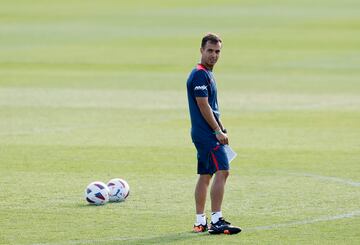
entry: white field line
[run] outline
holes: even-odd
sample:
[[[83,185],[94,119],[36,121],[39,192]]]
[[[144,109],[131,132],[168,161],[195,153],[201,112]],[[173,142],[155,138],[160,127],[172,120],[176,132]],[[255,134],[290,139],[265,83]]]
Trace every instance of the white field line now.
[[[356,210],[349,213],[340,214],[331,216],[326,216],[298,221],[284,223],[268,225],[269,226],[264,226],[250,227],[243,230],[245,231],[252,231],[267,230],[276,229],[293,226],[311,224],[319,222],[329,221],[348,218],[352,218],[360,215],[360,210]],[[283,173],[298,176],[315,178],[315,179],[335,182],[352,186],[356,187],[360,187],[360,182],[356,182],[348,179],[344,179],[336,177],[324,176],[315,174],[307,173],[301,173],[282,171],[270,171],[268,172]]]
[[[284,223],[274,224],[266,226],[261,226],[251,227],[243,229],[243,232],[252,232],[257,231],[278,229],[295,226],[301,225],[314,224],[314,223],[330,221],[355,217],[360,215],[360,209],[352,212],[331,216],[324,216],[316,218]],[[92,240],[74,240],[61,242],[51,243],[35,243],[31,245],[73,245],[90,244],[94,244],[106,242],[114,242],[129,241],[127,242],[135,241],[142,242],[140,241],[146,242],[146,240],[159,239],[163,236],[149,236],[147,237],[116,237],[100,239]],[[187,233],[176,233],[165,235],[167,237],[173,236],[176,237],[176,235],[188,237],[195,234]]]
[[[261,226],[245,228],[244,231],[257,231],[266,230],[279,229],[281,228],[302,225],[312,224],[320,222],[330,221],[348,218],[352,218],[360,215],[360,210],[357,210],[352,212],[331,216],[324,216],[316,218],[297,221],[284,223],[274,224],[266,226]]]
[[[344,184],[350,185],[351,186],[360,187],[360,182],[356,182],[351,180],[345,179],[340,178],[336,177],[323,176],[314,174],[304,173],[288,173],[290,174],[299,176],[310,177],[321,180],[325,180],[329,181],[338,182]]]
[[[360,210],[356,210],[351,212],[336,215],[324,216],[297,221],[281,223],[262,226],[251,227],[247,228],[243,228],[243,232],[250,232],[268,230],[278,229],[302,225],[312,224],[320,222],[332,221],[336,220],[352,218],[360,216]],[[31,245],[62,245],[93,244],[105,242],[117,242],[126,241],[130,242],[133,241],[146,242],[146,240],[157,239],[163,238],[161,236],[151,236],[147,237],[116,237],[100,239],[92,240],[73,240],[61,242],[51,243],[35,243]],[[352,186],[358,187],[360,186],[360,182],[356,182],[351,180],[334,177],[324,176],[314,174],[306,173],[298,173],[282,171],[268,171],[271,172],[283,173],[298,176],[307,177],[311,177],[317,179],[335,182]],[[166,235],[166,237],[179,235],[180,236],[186,235],[185,238],[193,234],[190,233],[175,233]]]
[[[310,177],[315,179],[339,183],[356,187],[360,187],[360,182],[357,182],[349,179],[345,179],[337,177],[329,176],[325,176],[309,173],[294,172],[278,170],[273,170],[275,171],[269,171],[269,172],[286,174],[291,175],[293,175],[301,177]]]
[[[243,229],[243,232],[252,232],[257,231],[278,229],[295,226],[301,225],[314,224],[314,223],[330,221],[355,217],[360,215],[360,210],[358,210],[348,213],[340,214],[332,216],[324,216],[316,218],[284,223],[275,224],[264,226],[251,227]],[[77,240],[67,241],[56,243],[35,243],[31,245],[69,245],[94,244],[106,242],[114,242],[118,241],[119,242],[124,241],[132,242],[130,241],[146,242],[146,240],[159,239],[163,236],[150,236],[146,237],[116,237],[100,239],[92,240]],[[176,237],[176,235],[186,237],[195,235],[188,232],[186,233],[176,233],[165,235],[166,238],[171,236]]]

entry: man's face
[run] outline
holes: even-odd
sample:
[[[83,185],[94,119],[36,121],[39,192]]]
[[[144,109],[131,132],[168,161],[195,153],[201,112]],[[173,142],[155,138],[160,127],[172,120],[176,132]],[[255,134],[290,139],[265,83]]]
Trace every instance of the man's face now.
[[[201,54],[201,63],[210,68],[212,68],[216,63],[220,55],[221,45],[220,41],[215,44],[208,41],[205,46],[204,48],[200,48]]]

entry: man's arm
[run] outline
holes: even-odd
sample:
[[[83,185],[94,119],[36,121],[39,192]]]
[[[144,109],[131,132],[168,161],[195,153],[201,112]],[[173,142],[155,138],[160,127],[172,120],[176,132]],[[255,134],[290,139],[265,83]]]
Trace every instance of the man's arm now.
[[[204,118],[214,132],[216,137],[222,145],[223,144],[228,144],[228,139],[227,135],[222,132],[223,128],[220,122],[220,126],[213,115],[213,112],[208,102],[208,97],[196,97],[197,104],[199,107],[201,113]]]
[[[226,134],[227,134],[227,131],[223,125],[220,119],[221,118],[215,118],[217,122],[220,127],[222,132]],[[215,114],[214,116],[216,117]]]

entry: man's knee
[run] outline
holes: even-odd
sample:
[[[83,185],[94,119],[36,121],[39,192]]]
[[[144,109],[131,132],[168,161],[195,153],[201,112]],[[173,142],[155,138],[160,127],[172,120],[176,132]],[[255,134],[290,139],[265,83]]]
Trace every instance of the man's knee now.
[[[217,175],[221,178],[227,179],[227,177],[228,177],[230,173],[229,174],[229,170],[220,170],[216,172],[216,176]]]
[[[204,185],[209,185],[210,181],[212,176],[210,175],[200,175],[198,181],[198,183],[200,183]]]

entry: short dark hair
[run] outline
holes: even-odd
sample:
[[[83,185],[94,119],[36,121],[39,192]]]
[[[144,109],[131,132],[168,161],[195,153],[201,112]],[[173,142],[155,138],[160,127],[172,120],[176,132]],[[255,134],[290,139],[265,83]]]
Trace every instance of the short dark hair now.
[[[203,49],[208,41],[213,44],[217,44],[218,42],[222,43],[222,41],[220,37],[216,34],[212,33],[208,33],[202,38],[201,45],[201,46]]]

